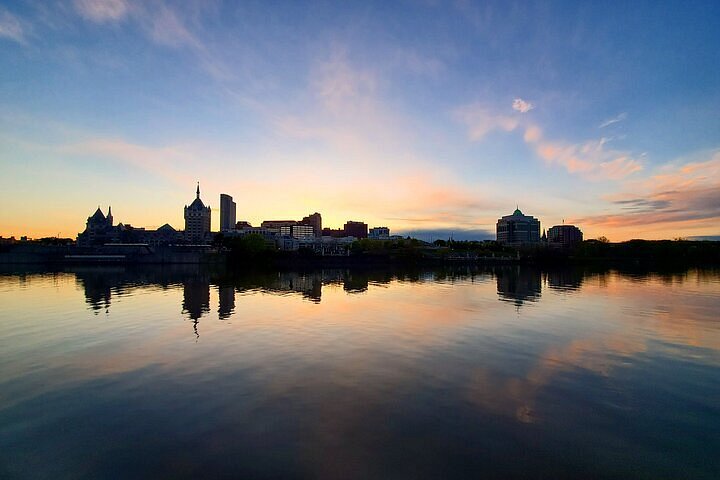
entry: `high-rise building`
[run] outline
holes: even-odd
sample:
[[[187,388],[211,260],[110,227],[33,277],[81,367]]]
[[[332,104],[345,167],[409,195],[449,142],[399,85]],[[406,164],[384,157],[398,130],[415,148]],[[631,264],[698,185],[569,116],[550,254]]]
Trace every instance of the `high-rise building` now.
[[[549,245],[552,246],[568,247],[583,241],[583,233],[579,228],[573,225],[566,225],[556,225],[547,230],[547,240]]]
[[[222,232],[235,229],[236,221],[236,204],[230,195],[224,194],[220,194],[220,231]]]
[[[517,208],[512,215],[504,216],[497,221],[496,229],[497,239],[498,242],[505,245],[518,246],[525,244],[540,243],[540,221],[532,216],[526,216]]]
[[[300,221],[300,225],[309,225],[313,227],[314,236],[318,237],[322,236],[322,221],[321,214],[317,212],[312,214],[305,217]]]
[[[368,238],[368,226],[365,222],[349,221],[344,224],[344,231],[346,236],[351,236],[357,238]]]
[[[196,193],[196,198],[190,205],[186,205],[184,209],[185,229],[185,234],[186,240],[195,243],[204,243],[208,241],[209,234],[211,230],[211,210],[210,205],[206,207],[200,198],[200,191],[198,182]]]

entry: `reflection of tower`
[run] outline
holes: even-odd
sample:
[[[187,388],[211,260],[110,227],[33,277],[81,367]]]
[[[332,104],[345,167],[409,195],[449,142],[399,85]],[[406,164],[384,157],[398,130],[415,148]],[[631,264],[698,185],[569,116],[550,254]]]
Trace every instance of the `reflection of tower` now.
[[[517,267],[500,268],[495,271],[497,282],[497,290],[501,300],[512,301],[517,307],[521,306],[524,302],[528,302],[536,301],[541,295],[541,278],[540,271],[532,268],[523,268],[516,266]]]
[[[228,318],[233,313],[235,305],[235,289],[233,285],[229,286],[219,286],[219,304],[218,315],[221,320]]]
[[[200,337],[197,330],[198,319],[205,313],[209,312],[210,292],[210,288],[209,281],[200,276],[184,281],[183,311],[193,322],[193,326],[196,336]]]

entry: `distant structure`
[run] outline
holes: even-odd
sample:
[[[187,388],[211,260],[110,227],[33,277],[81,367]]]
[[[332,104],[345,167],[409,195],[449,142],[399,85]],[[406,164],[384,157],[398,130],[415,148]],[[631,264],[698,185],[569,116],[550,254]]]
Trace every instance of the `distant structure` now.
[[[316,212],[303,218],[299,223],[301,225],[308,225],[313,227],[313,233],[315,237],[320,237],[322,234],[322,218],[320,213]]]
[[[572,246],[583,241],[583,233],[579,228],[573,225],[566,225],[556,225],[547,230],[547,241],[549,246],[566,247]]]
[[[224,232],[235,229],[236,221],[236,204],[231,196],[226,194],[220,194],[220,231]]]
[[[365,222],[349,221],[345,223],[344,228],[345,236],[351,236],[357,238],[368,238],[368,226]]]
[[[514,246],[519,246],[525,244],[532,244],[540,242],[540,221],[532,216],[525,216],[517,207],[512,215],[504,216],[497,221],[496,229],[497,241],[503,245]]]
[[[210,206],[205,206],[200,198],[199,182],[196,193],[196,199],[188,206],[186,205],[184,209],[185,229],[185,235],[187,240],[193,243],[203,243],[207,241],[211,228],[211,211]]]
[[[341,238],[345,237],[345,230],[341,228],[339,229],[332,229],[328,227],[322,229],[322,236],[324,237],[337,238]]]
[[[303,240],[314,239],[316,236],[314,228],[312,225],[297,224],[290,226],[281,226],[279,232],[281,236],[286,236],[294,238]]]
[[[101,245],[107,243],[119,242],[119,229],[113,225],[113,217],[111,211],[111,207],[108,207],[108,212],[107,216],[104,215],[99,206],[94,214],[87,218],[86,227],[85,231],[78,234],[77,239],[78,245]]]
[[[369,230],[369,238],[377,240],[386,240],[390,238],[390,231],[388,227],[374,227]]]
[[[298,222],[294,220],[263,220],[260,225],[262,228],[275,229],[279,229],[285,226],[292,226],[297,224]]]

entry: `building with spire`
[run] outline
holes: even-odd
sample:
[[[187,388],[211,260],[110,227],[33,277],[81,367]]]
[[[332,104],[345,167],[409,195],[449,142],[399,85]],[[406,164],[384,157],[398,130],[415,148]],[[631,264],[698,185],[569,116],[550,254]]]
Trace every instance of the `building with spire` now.
[[[502,216],[497,222],[496,229],[497,241],[503,245],[514,246],[520,246],[526,244],[535,244],[540,242],[540,221],[534,217],[525,215],[517,207],[512,215]]]
[[[195,243],[205,243],[210,240],[211,222],[211,210],[210,205],[206,207],[200,198],[200,190],[198,181],[196,193],[196,198],[191,204],[184,207],[185,231],[185,236],[186,240]]]
[[[111,207],[108,207],[108,215],[104,215],[99,206],[94,214],[87,218],[86,227],[85,231],[78,234],[77,241],[79,245],[101,245],[107,243],[111,243],[119,241],[119,229],[113,225],[113,217],[111,211]]]

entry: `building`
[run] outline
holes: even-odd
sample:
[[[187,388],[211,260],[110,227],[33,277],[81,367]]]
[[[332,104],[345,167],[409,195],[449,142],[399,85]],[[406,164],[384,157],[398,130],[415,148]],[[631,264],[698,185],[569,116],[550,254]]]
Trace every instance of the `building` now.
[[[249,222],[245,221],[237,221],[235,225],[235,228],[236,230],[248,228],[252,228],[252,226]]]
[[[322,229],[322,236],[324,237],[341,238],[345,236],[345,233],[344,229],[332,229],[327,227]]]
[[[204,243],[208,241],[211,229],[211,210],[210,206],[205,206],[200,198],[200,191],[198,182],[196,193],[196,198],[190,205],[186,205],[184,209],[185,229],[185,237],[187,241],[194,243]]]
[[[236,224],[236,204],[230,195],[224,194],[220,194],[220,231],[222,232],[234,229]]]
[[[313,227],[314,236],[318,237],[322,236],[322,222],[321,213],[316,212],[303,218],[299,223],[301,225],[308,225]]]
[[[352,221],[345,222],[344,229],[345,236],[351,236],[357,238],[368,238],[368,227],[366,223],[362,222]]]
[[[386,240],[390,238],[390,232],[388,227],[374,227],[369,230],[369,238],[379,240]]]
[[[298,224],[298,222],[293,220],[266,220],[261,223],[261,228],[265,228],[272,232],[276,233],[280,233],[282,227],[290,227]]]
[[[85,231],[78,234],[77,239],[78,245],[102,245],[106,243],[116,243],[120,241],[120,231],[118,227],[113,225],[113,217],[111,211],[111,207],[109,207],[107,216],[104,215],[99,206],[94,214],[87,218]]]
[[[556,225],[547,230],[547,241],[549,246],[565,247],[569,247],[574,245],[583,241],[583,233],[579,228],[573,225]]]
[[[314,227],[311,225],[298,224],[296,225],[288,226],[284,226],[280,227],[280,236],[286,236],[304,240],[316,238]]]
[[[524,244],[532,244],[540,242],[540,221],[532,216],[526,216],[517,208],[512,215],[508,215],[498,219],[496,227],[497,241],[503,245],[516,246],[520,246]]]

